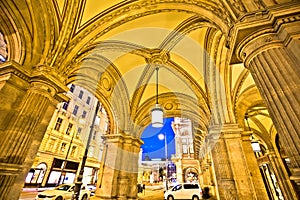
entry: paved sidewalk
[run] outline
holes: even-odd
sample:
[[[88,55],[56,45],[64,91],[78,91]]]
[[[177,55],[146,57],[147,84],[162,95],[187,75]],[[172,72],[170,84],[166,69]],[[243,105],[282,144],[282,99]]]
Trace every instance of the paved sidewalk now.
[[[163,186],[146,186],[146,189],[142,192],[144,193],[138,193],[138,195],[139,199],[143,200],[143,199],[147,200],[145,199],[150,199],[148,198],[156,194],[161,193],[163,194],[164,189]]]
[[[145,200],[150,199],[148,198],[156,194],[161,193],[163,194],[163,186],[161,185],[156,185],[154,186],[146,186],[145,191],[144,189],[143,193],[138,193],[138,196],[140,200]],[[89,199],[91,200],[97,200],[98,198],[94,196]]]

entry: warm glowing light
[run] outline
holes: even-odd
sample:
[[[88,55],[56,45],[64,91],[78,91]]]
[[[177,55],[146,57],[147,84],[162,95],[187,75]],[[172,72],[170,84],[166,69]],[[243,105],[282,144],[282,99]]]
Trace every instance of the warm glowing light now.
[[[153,107],[152,111],[151,109],[152,123],[152,127],[158,128],[163,127],[163,110],[157,103],[154,109]]]
[[[252,143],[251,141],[252,148],[254,152],[260,152],[261,151],[259,143],[257,141],[253,141]]]

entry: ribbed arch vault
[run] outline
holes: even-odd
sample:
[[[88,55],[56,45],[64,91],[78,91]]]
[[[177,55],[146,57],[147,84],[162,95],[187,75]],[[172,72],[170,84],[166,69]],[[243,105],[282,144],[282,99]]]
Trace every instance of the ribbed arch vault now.
[[[8,41],[10,47],[8,58],[13,58],[27,68],[33,71],[35,66],[41,66],[57,76],[66,85],[70,83],[81,85],[95,94],[104,105],[109,115],[111,133],[133,130],[132,134],[138,136],[143,128],[150,123],[149,112],[153,104],[155,95],[151,90],[154,86],[154,74],[156,66],[160,66],[159,102],[164,106],[166,117],[179,116],[190,118],[201,132],[209,131],[209,126],[214,124],[233,123],[238,121],[234,112],[235,105],[240,94],[238,88],[232,96],[231,67],[227,62],[228,38],[231,23],[236,17],[225,10],[224,5],[211,1],[198,1],[197,4],[182,0],[170,1],[124,1],[107,10],[100,12],[92,18],[84,20],[85,1],[76,0],[60,5],[55,3],[31,1],[23,5],[10,1],[6,1],[1,5],[12,12],[0,16],[7,21],[14,16],[14,24],[9,24],[10,28],[4,28],[3,36],[14,33],[15,39]],[[156,46],[146,46],[142,44],[118,39],[118,34],[129,32],[133,29],[144,29],[150,21],[154,27],[163,31],[160,44]],[[179,17],[174,26],[162,26],[151,21],[151,17],[169,15]],[[202,50],[197,52],[183,45],[188,41]],[[188,60],[187,54],[199,59],[196,61]],[[126,76],[128,71],[136,72],[134,77]],[[20,17],[25,13],[32,18],[28,19]],[[144,22],[138,26],[134,25],[138,20]],[[135,81],[135,85],[131,85],[130,78]],[[119,53],[117,57],[110,57],[115,53]],[[39,11],[31,9],[38,6]],[[186,54],[181,56],[181,52],[189,52]],[[196,138],[203,140],[202,135]],[[147,37],[151,40],[152,34]],[[178,88],[173,87],[177,84]]]

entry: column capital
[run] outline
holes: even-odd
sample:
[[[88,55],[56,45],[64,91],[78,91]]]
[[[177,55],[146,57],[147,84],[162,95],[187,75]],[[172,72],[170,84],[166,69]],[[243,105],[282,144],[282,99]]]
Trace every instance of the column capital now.
[[[264,11],[252,13],[248,13],[240,18],[239,22],[230,30],[229,36],[230,40],[228,44],[229,48],[231,49],[230,64],[238,63],[244,60],[245,56],[247,56],[247,52],[244,51],[244,45],[250,43],[248,42],[256,38],[257,36],[261,35],[265,35],[277,33],[281,26],[295,21],[300,20],[298,14],[300,10],[299,2],[293,2],[278,6],[275,6]]]
[[[51,95],[52,97],[60,102],[63,101],[67,101],[68,99],[63,93],[70,89],[64,84],[62,80],[59,79],[57,75],[55,75],[52,71],[48,70],[41,69],[35,66],[32,70],[27,68],[12,60],[4,63],[0,63],[0,80],[9,82],[19,88],[30,88],[31,84],[32,89],[36,91],[43,91]]]
[[[242,131],[241,134],[242,140],[245,141],[250,141],[250,137],[253,133],[253,131]]]

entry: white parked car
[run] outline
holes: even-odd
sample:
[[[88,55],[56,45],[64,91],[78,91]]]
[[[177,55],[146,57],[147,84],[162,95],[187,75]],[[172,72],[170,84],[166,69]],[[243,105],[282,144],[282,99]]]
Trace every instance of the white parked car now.
[[[164,199],[169,200],[180,199],[184,199],[197,200],[202,199],[202,190],[199,184],[197,183],[179,183],[164,193]]]
[[[74,193],[75,184],[62,184],[50,190],[46,190],[37,194],[36,199],[37,200],[71,200]],[[86,185],[82,185],[81,187],[79,200],[85,200],[89,199],[90,195],[90,192]]]

